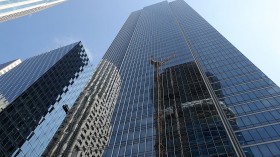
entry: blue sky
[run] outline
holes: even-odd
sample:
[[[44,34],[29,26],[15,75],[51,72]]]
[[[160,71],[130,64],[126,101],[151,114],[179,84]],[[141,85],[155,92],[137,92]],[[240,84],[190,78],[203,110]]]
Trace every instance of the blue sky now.
[[[56,6],[34,14],[6,22],[0,24],[0,64],[16,58],[24,59],[71,43],[77,41],[82,41],[94,64],[96,65],[108,48],[112,41],[131,12],[163,0],[73,0],[69,0]],[[225,1],[217,0],[184,0],[191,6],[211,24],[234,45],[277,84],[280,85],[280,45],[279,41],[280,33],[280,15],[279,11],[280,5],[280,0],[229,0]]]

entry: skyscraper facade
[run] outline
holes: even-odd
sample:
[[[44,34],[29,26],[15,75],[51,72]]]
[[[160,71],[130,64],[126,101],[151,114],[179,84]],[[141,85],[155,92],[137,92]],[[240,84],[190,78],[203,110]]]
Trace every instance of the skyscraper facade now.
[[[104,157],[127,156],[262,156],[280,156],[280,88],[262,72],[223,36],[187,4],[182,0],[176,0],[172,2],[162,2],[146,7],[131,14],[102,59],[115,65],[118,69],[121,81],[121,87],[111,121],[112,131],[107,145],[103,154]],[[170,58],[175,52],[176,56]]]
[[[15,59],[17,60],[13,60],[2,64],[0,64],[0,76],[4,74],[9,71],[15,67],[22,62],[21,61],[20,59]]]
[[[0,22],[2,22],[17,18],[23,16],[31,14],[42,10],[58,4],[65,1],[66,0],[1,0],[0,3]]]
[[[43,54],[27,59],[7,73],[0,77],[0,96],[5,100],[0,113],[0,156],[40,156],[45,149],[60,125],[66,116],[67,109],[71,109],[75,101],[91,76],[92,68],[89,63],[89,59],[80,41],[67,46],[59,48]]]
[[[110,136],[111,128],[110,122],[112,115],[118,96],[120,88],[121,83],[119,74],[117,69],[115,65],[103,59],[98,66],[94,74],[79,97],[76,101],[74,105],[69,112],[50,143],[42,156],[48,157],[51,156],[75,156],[100,157],[102,154]]]

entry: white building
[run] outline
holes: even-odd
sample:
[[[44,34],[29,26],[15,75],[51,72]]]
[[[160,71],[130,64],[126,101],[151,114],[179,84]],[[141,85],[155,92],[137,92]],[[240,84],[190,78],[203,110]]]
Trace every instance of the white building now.
[[[0,64],[0,76],[4,74],[18,65],[22,62],[20,59],[15,59],[17,60],[13,60],[6,63]]]
[[[2,22],[17,18],[23,16],[31,14],[35,12],[40,11],[47,8],[58,4],[65,1],[66,0],[0,0],[0,22]]]

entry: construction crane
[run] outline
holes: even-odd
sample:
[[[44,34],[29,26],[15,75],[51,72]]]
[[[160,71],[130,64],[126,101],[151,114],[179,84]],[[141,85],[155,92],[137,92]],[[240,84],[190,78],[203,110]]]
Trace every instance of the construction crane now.
[[[158,156],[161,157],[162,157],[167,154],[166,153],[163,147],[162,138],[161,139],[162,131],[162,126],[161,122],[162,118],[161,103],[162,102],[161,97],[161,88],[160,71],[160,66],[161,66],[172,59],[176,56],[175,52],[173,55],[167,58],[162,61],[157,61],[153,59],[150,60],[150,65],[151,63],[154,67],[154,79],[156,83],[156,95],[155,93],[156,107],[155,117],[156,125],[156,134],[157,132],[156,140],[155,149],[158,150]]]

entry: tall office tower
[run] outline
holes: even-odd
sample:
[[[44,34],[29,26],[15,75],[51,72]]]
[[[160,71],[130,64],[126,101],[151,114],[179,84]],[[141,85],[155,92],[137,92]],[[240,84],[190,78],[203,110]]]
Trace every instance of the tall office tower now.
[[[108,141],[109,135],[111,128],[110,122],[112,115],[118,96],[120,88],[120,77],[117,68],[111,63],[103,59],[98,66],[94,74],[77,100],[58,130],[53,139],[49,144],[43,155],[47,157],[52,156],[81,156],[96,157],[101,156]]]
[[[59,48],[37,56],[29,58],[4,75],[0,76],[0,94],[5,100],[5,105],[0,113],[0,156],[26,156],[30,157],[35,156],[40,156],[48,144],[58,128],[66,116],[67,109],[71,109],[75,101],[91,76],[92,68],[89,64],[89,59],[80,41],[67,46]]]
[[[31,14],[42,10],[58,4],[63,2],[66,0],[0,0],[0,22],[2,22],[17,18],[23,16]]]
[[[0,76],[4,74],[12,69],[21,63],[21,60],[19,59],[15,59],[17,60],[13,60],[2,64],[0,64]]]
[[[115,65],[118,69],[122,83],[118,98],[111,121],[112,129],[111,136],[103,154],[104,157],[127,156],[238,156],[280,156],[280,88],[274,83],[254,65],[236,48],[189,6],[182,0],[176,0],[172,2],[163,2],[146,7],[141,10],[133,12],[129,17],[111,45],[103,58]],[[173,53],[177,54],[174,58],[170,57]]]

